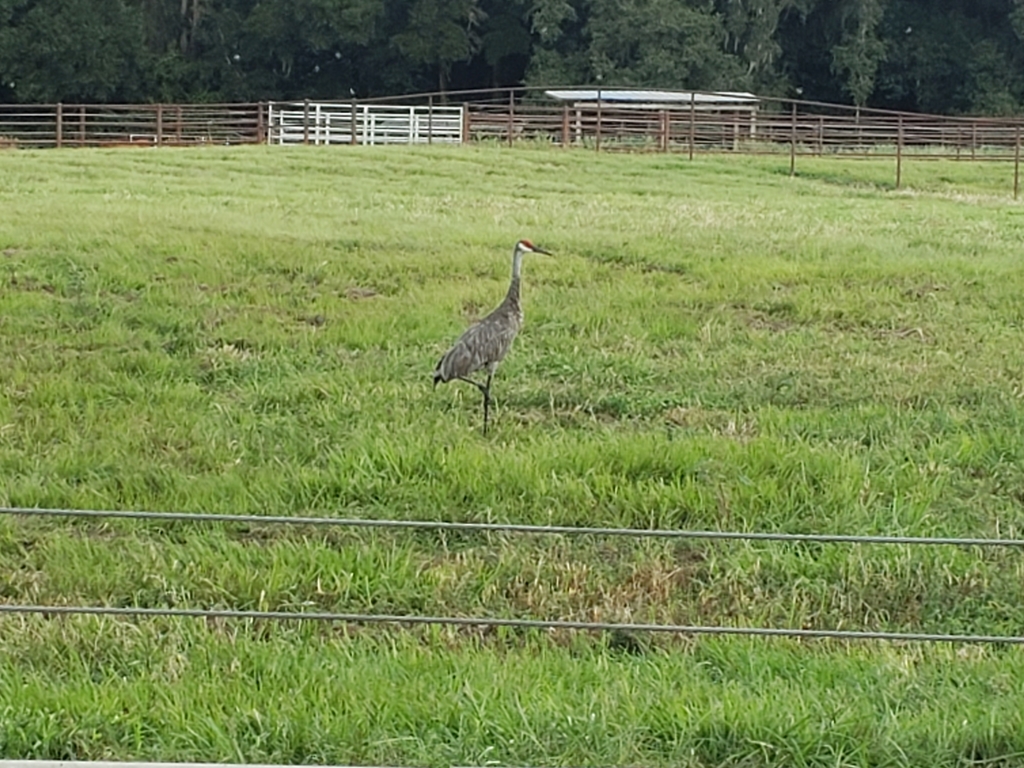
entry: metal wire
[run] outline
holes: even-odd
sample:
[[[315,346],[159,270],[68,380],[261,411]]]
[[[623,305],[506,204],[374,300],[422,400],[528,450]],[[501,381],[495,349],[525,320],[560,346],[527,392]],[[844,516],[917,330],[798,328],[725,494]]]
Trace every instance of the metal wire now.
[[[967,538],[963,537],[923,537],[880,535],[800,534],[701,530],[647,529],[494,523],[347,518],[273,516],[201,513],[0,507],[0,515],[127,519],[171,521],[238,523],[265,525],[300,525],[434,530],[468,532],[503,532],[536,535],[587,535],[619,537],[765,541],[814,543],[848,543],[852,544],[973,546],[988,547],[1024,547],[1024,539]]]
[[[382,623],[600,631],[625,631],[703,635],[732,635],[859,640],[1005,644],[1024,644],[1024,637],[868,631],[674,625],[463,617],[411,616],[317,612],[265,611],[86,606],[0,605],[0,614],[98,615],[137,617],[178,617],[314,621],[361,624]],[[0,514],[43,517],[67,517],[271,525],[299,525],[509,533],[540,535],[593,535],[604,536],[835,543],[1023,547],[1024,539],[1005,539],[772,533],[696,530],[640,529],[604,527],[548,526],[519,524],[344,518],[243,515],[201,513],[27,508],[0,508]]]
[[[234,619],[318,621],[323,622],[364,624],[381,623],[492,627],[551,630],[622,631],[681,634],[733,635],[852,640],[879,640],[899,642],[936,642],[1002,644],[1024,644],[1024,636],[962,635],[927,633],[909,633],[874,631],[832,630],[625,623],[522,619],[344,613],[242,610],[187,608],[183,609],[99,606],[4,605],[0,606],[0,613],[18,614],[71,615],[97,615],[131,617],[217,618]]]
[[[297,768],[292,764],[250,764],[166,762],[115,761],[91,760],[62,760],[31,759],[27,760],[0,760],[0,768]],[[319,768],[343,768],[340,766],[322,766]]]

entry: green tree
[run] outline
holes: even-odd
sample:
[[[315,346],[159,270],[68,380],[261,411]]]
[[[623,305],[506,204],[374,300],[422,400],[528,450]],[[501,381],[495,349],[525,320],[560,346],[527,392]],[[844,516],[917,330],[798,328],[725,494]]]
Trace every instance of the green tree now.
[[[483,18],[478,0],[413,0],[404,29],[394,37],[394,45],[415,64],[426,66],[436,74],[439,91],[444,92],[448,89],[448,80],[452,65],[456,62],[468,60],[480,47],[478,29]]]
[[[147,91],[147,54],[143,38],[143,20],[138,8],[122,0],[0,0],[0,82],[4,87],[0,94],[9,101],[30,102],[80,102],[133,101],[145,98]]]
[[[886,46],[878,34],[885,7],[883,0],[846,0],[836,6],[837,25],[840,31],[838,42],[832,46],[832,71],[843,78],[842,87],[852,98],[855,105],[865,106],[875,89],[875,80],[879,65],[884,59]]]
[[[591,80],[587,50],[589,41],[586,29],[587,10],[584,0],[532,0],[528,13],[530,31],[536,40],[526,72],[526,82],[538,85],[569,85]]]
[[[625,85],[719,89],[733,89],[745,83],[745,72],[739,57],[725,51],[726,32],[720,15],[716,13],[712,3],[694,0],[592,0],[587,28],[590,44],[588,49],[591,81],[600,75],[607,82]]]
[[[739,56],[745,64],[748,74],[753,75],[771,70],[782,49],[776,35],[781,13],[793,5],[793,0],[718,0],[717,11],[722,19],[725,32],[725,50]]]
[[[511,61],[520,62],[523,69],[528,61],[533,45],[533,37],[529,29],[529,8],[523,0],[491,0],[482,4],[482,21],[479,32],[480,52],[490,72],[490,85],[496,87],[504,80],[503,65]]]
[[[449,88],[453,79],[464,87],[511,84],[523,76],[530,84],[569,85],[585,83],[713,89],[750,89],[768,95],[785,94],[820,100],[948,113],[1018,114],[1024,101],[1024,0],[0,0],[0,100],[24,102],[238,100],[277,98],[346,98],[352,90],[360,96]]]
[[[887,52],[879,73],[875,104],[934,113],[994,114],[1019,112],[1024,94],[1024,48],[1014,26],[1020,5],[1009,0],[940,0],[928,6],[904,0],[891,6],[883,21]]]
[[[260,0],[245,20],[241,56],[245,58],[252,86],[264,94],[293,95],[300,91],[304,96],[323,98],[347,97],[351,91],[364,89],[360,77],[360,62],[366,59],[368,46],[387,44],[382,32],[386,17],[384,0]]]

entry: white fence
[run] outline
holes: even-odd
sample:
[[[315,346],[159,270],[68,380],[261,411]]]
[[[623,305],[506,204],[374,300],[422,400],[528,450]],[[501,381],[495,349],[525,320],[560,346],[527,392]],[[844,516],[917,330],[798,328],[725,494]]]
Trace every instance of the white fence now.
[[[355,106],[353,119],[353,106],[345,103],[285,103],[271,102],[268,107],[268,132],[267,139],[269,144],[394,144],[461,143],[463,139],[464,114],[462,106],[405,106],[364,104]]]

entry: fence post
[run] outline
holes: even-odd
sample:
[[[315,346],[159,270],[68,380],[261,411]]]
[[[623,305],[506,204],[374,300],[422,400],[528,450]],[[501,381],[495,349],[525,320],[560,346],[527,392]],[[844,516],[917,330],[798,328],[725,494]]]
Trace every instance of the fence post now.
[[[660,150],[663,152],[667,152],[668,148],[668,112],[662,109],[659,113],[659,138]]]
[[[1013,194],[1015,201],[1018,197],[1019,187],[1019,165],[1020,159],[1021,133],[1020,124],[1018,123],[1015,128],[1014,170],[1014,189]]]
[[[163,105],[159,102],[156,106],[156,145],[159,146],[162,144],[163,127]]]
[[[790,154],[790,176],[795,176],[795,170],[796,141],[797,135],[797,105],[795,101],[792,103],[791,116],[791,131]]]
[[[513,147],[514,123],[514,90],[510,89],[509,94],[509,104],[508,129],[508,143],[509,147]]]
[[[975,154],[977,143],[977,124],[974,122],[972,122],[971,154],[971,159],[975,161]]]
[[[903,134],[903,116],[901,112],[898,116],[898,127],[896,153],[896,189],[901,189],[902,158]]]
[[[176,106],[176,138],[179,144],[181,143],[183,138],[183,114],[182,107],[180,104]]]
[[[303,121],[303,144],[308,145],[309,141],[309,100],[308,98],[304,100]]]
[[[257,144],[263,144],[266,139],[266,128],[264,118],[264,102],[261,101],[257,103],[257,115],[256,138]]]
[[[81,105],[79,109],[79,142],[80,146],[85,146],[86,140],[86,110],[85,105]]]
[[[357,134],[357,111],[358,107],[356,98],[352,95],[350,106],[350,145],[355,145],[358,143]]]
[[[690,99],[690,116],[688,142],[688,148],[689,160],[693,160],[694,156],[695,134],[695,94],[691,90]]]
[[[567,149],[569,142],[569,108],[567,103],[563,105],[562,128],[562,147]]]
[[[470,107],[468,102],[463,102],[462,119],[462,143],[465,144],[470,141],[471,121],[470,112]]]
[[[597,90],[596,121],[596,133],[595,150],[599,152],[601,145],[602,121],[602,98],[601,89],[599,86]]]
[[[428,132],[428,145],[432,144],[433,108],[433,95],[431,94],[428,98],[428,126],[427,124]]]
[[[62,129],[63,115],[63,106],[61,102],[57,102],[56,107],[55,143],[57,148],[61,148],[63,141],[63,133]]]

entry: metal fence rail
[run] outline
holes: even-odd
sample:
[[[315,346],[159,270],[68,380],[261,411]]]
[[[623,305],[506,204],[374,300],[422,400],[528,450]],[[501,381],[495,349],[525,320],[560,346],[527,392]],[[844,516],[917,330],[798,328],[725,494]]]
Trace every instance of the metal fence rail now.
[[[463,143],[464,110],[462,106],[403,105],[314,102],[300,102],[269,102],[268,107],[268,143],[277,145],[294,144],[364,144],[368,145],[401,144]]]
[[[24,147],[28,148],[106,146],[155,146],[258,143],[265,140],[263,105],[257,104],[94,105],[58,103],[45,105],[0,105],[0,147]]]
[[[412,144],[534,141],[562,147],[581,147],[609,151],[685,153],[690,159],[701,154],[788,155],[790,173],[794,175],[798,157],[895,158],[895,187],[901,187],[906,159],[945,159],[1012,162],[1013,197],[1019,194],[1021,148],[1024,117],[967,117],[931,115],[771,97],[754,97],[741,108],[707,106],[717,94],[693,92],[689,106],[684,99],[668,104],[629,105],[601,99],[561,103],[546,95],[550,88],[522,88],[422,94],[343,101],[301,101],[246,104],[46,105],[0,105],[0,147],[158,146],[250,143],[331,145],[338,144]]]
[[[0,768],[82,768],[86,766],[90,768],[296,768],[294,764],[224,763],[153,762],[127,761],[79,760],[6,760],[0,759]],[[356,767],[322,765],[318,768],[356,768]],[[360,766],[358,768],[374,768],[371,766]]]
[[[210,618],[367,624],[436,625],[545,630],[626,631],[683,635],[736,635],[858,641],[875,640],[898,642],[937,642],[1024,645],[1024,636],[821,629],[645,624],[507,618],[368,614],[333,612],[243,610],[208,608],[149,608],[145,607],[0,604],[0,614],[83,615],[142,617]],[[331,526],[546,535],[573,535],[794,542],[888,545],[935,545],[1021,548],[1024,540],[958,537],[928,537],[815,534],[561,526],[378,519],[274,516],[116,510],[94,510],[0,507],[0,515],[45,518],[118,519],[177,522]]]
[[[698,153],[718,152],[895,157],[905,151],[934,158],[1011,159],[1019,153],[1024,119],[929,115],[769,97],[756,98],[757,109],[713,109],[684,101],[647,108],[602,101],[559,103],[543,95],[547,89],[538,87],[422,94],[348,101],[303,101],[226,104],[164,104],[122,105],[53,104],[33,105],[0,104],[0,147],[58,147],[120,145],[165,145],[203,143],[339,144],[444,143],[490,140],[512,143],[522,139],[540,140],[559,146],[585,146],[607,149]]]
[[[0,507],[0,514],[9,516],[126,519],[204,523],[224,523],[270,525],[296,525],[404,529],[489,533],[515,533],[531,535],[577,535],[644,538],[761,541],[803,543],[829,543],[879,545],[970,546],[1024,548],[1024,539],[1008,538],[895,536],[891,535],[811,534],[675,529],[649,529],[518,524],[514,523],[467,522],[360,518],[338,518],[311,516],[282,516],[119,510],[93,510],[21,507]]]
[[[471,617],[370,614],[325,612],[275,611],[188,608],[151,608],[139,607],[0,604],[0,614],[37,614],[50,617],[64,615],[87,615],[133,617],[155,617],[286,621],[290,620],[356,624],[444,625],[483,628],[513,628],[517,629],[640,632],[685,635],[733,635],[857,641],[874,640],[897,642],[936,642],[1017,645],[1024,644],[1024,636],[983,635],[846,630],[650,624],[637,623]]]
[[[895,158],[895,187],[902,186],[905,158],[1013,161],[1013,198],[1019,195],[1022,118],[958,117],[891,111],[771,97],[753,97],[740,108],[708,107],[715,93],[691,92],[689,105],[682,99],[670,104],[629,105],[598,99],[557,104],[545,87],[420,94],[362,100],[241,104],[53,105],[0,105],[0,147],[151,146],[202,144],[420,144],[495,141],[512,145],[522,140],[608,151],[648,151],[686,153],[691,159],[700,154],[789,155],[790,174],[795,174],[797,157]]]
[[[936,156],[961,157],[968,153],[999,147],[1007,154],[1017,145],[1017,133],[1024,125],[1020,118],[958,117],[880,110],[768,97],[758,99],[759,109],[734,110],[687,107],[685,102],[648,108],[598,101],[557,104],[535,98],[533,89],[507,90],[508,98],[498,99],[474,92],[465,95],[470,139],[542,138],[560,146],[601,143],[602,149],[629,148],[669,151],[684,149],[744,152],[787,151],[793,143],[802,154],[822,154],[841,151],[870,155],[893,156],[898,146],[927,149]]]

